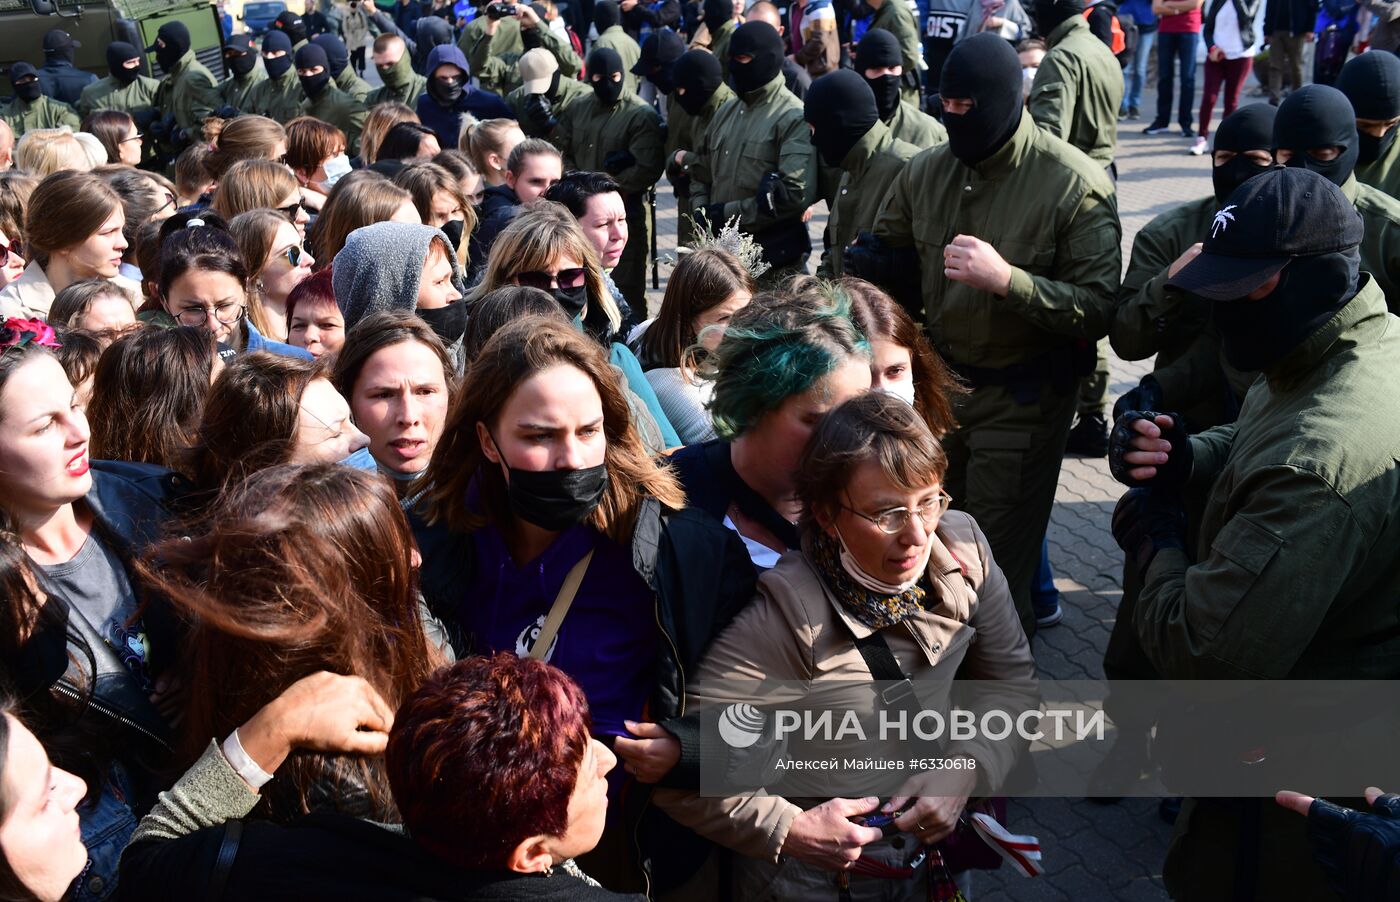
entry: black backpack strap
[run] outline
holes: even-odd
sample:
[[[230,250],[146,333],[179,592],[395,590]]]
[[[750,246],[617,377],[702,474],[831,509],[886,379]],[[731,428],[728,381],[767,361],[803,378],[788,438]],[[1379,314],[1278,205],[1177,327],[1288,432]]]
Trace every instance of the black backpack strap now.
[[[879,631],[873,631],[865,637],[853,636],[855,646],[877,682],[887,682],[892,685],[880,693],[885,705],[897,705],[901,707],[911,707],[916,698],[914,687],[908,676],[901,668],[883,636]]]
[[[239,848],[244,823],[240,820],[229,820],[224,825],[224,833],[209,882],[209,892],[206,898],[210,902],[219,902],[222,898]]]

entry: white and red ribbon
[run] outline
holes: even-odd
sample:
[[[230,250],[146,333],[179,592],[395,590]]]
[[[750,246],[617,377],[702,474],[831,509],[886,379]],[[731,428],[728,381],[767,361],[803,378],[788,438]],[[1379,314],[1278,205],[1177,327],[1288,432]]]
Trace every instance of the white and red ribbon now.
[[[984,813],[977,812],[970,815],[972,824],[978,836],[1024,876],[1031,877],[1043,874],[1044,869],[1041,863],[1041,846],[1038,838],[1032,835],[1022,835],[1012,834],[993,817]]]

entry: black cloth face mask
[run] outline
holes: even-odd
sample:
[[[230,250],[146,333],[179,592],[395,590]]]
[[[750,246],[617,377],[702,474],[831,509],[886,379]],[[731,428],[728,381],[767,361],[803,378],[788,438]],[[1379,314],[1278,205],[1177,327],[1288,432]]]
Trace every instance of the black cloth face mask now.
[[[298,70],[320,67],[322,71],[314,76],[299,76],[299,80],[307,97],[313,99],[318,98],[331,79],[328,57],[323,48],[315,44],[307,44],[296,52],[296,63]]]
[[[442,225],[440,229],[447,237],[451,245],[454,252],[459,249],[465,226],[464,220],[450,220]]]
[[[27,103],[31,103],[37,100],[42,94],[42,88],[37,79],[34,81],[23,84],[14,86],[15,94],[22,100]]]
[[[1350,99],[1356,118],[1383,122],[1400,117],[1400,59],[1391,53],[1366,53],[1349,60],[1343,67],[1334,86]],[[1364,133],[1358,135],[1359,152],[1357,166],[1369,165],[1387,153],[1394,142],[1397,128],[1392,126],[1384,135],[1378,137]]]
[[[727,22],[734,18],[733,5],[732,0],[705,0],[703,7],[703,21],[712,36]]]
[[[578,320],[588,305],[588,293],[587,282],[574,288],[554,288],[549,290],[550,294],[561,307],[571,320]]]
[[[140,58],[140,53],[133,45],[123,42],[111,42],[106,49],[106,55],[110,76],[123,85],[133,83],[140,74],[139,66],[129,70],[123,65],[126,61]]]
[[[157,33],[157,47],[155,51],[158,63],[165,72],[171,71],[190,48],[190,36],[187,29],[180,23],[168,23],[160,27]]]
[[[252,70],[256,63],[256,57],[249,53],[240,53],[225,56],[226,64],[235,77],[240,78],[246,77]]]
[[[262,46],[263,53],[283,51],[283,55],[275,58],[264,57],[264,66],[270,78],[275,79],[281,78],[291,67],[293,60],[291,43],[285,34],[280,31],[271,31],[265,36]]]
[[[1400,130],[1400,126],[1392,126],[1380,137],[1364,133],[1358,133],[1358,165],[1369,165],[1384,156],[1390,149],[1395,140],[1397,131]]]
[[[430,326],[437,335],[449,346],[461,339],[465,331],[468,318],[468,304],[458,301],[439,308],[419,309],[414,311],[417,316]]]
[[[623,64],[619,54],[610,48],[600,48],[593,51],[588,58],[587,67],[590,83],[599,102],[607,108],[618,102],[624,87]]]
[[[1295,91],[1279,106],[1274,125],[1273,148],[1293,151],[1285,166],[1303,168],[1314,171],[1340,187],[1351,175],[1359,158],[1359,143],[1354,111],[1345,94],[1330,86],[1313,84]],[[1342,150],[1334,160],[1320,161],[1306,151],[1311,148],[1338,147]]]
[[[463,95],[465,88],[465,78],[459,75],[448,78],[430,77],[427,83],[427,92],[435,102],[442,106],[447,107],[453,106]]]
[[[606,463],[594,467],[570,470],[525,471],[510,466],[501,455],[501,462],[507,473],[509,502],[514,513],[526,521],[545,530],[558,532],[580,523],[589,517],[601,502],[609,481]]]
[[[754,21],[743,24],[736,30],[730,44],[730,74],[735,90],[742,95],[762,88],[771,82],[780,72],[784,56],[781,38],[773,27],[765,22]],[[746,63],[737,62],[737,57],[745,55],[752,58]]]
[[[1021,120],[1022,112],[1023,75],[1018,57],[1005,40],[994,34],[983,32],[958,43],[945,61],[941,79],[941,97],[973,101],[972,109],[960,114],[943,111],[943,122],[948,132],[950,152],[967,166],[974,166],[996,153],[1012,138]]]
[[[1267,369],[1297,347],[1339,311],[1356,294],[1359,275],[1359,252],[1355,249],[1348,252],[1295,258],[1282,270],[1280,282],[1269,295],[1257,301],[1212,302],[1213,319],[1221,336],[1225,358],[1236,369],[1249,372]]]
[[[812,129],[812,141],[826,165],[839,167],[850,152],[878,121],[875,100],[862,77],[849,70],[839,70],[814,80],[804,101],[804,114]]]
[[[685,112],[693,116],[698,116],[722,83],[722,71],[718,60],[711,54],[702,50],[689,51],[676,61],[672,69],[673,89],[683,89],[683,93],[674,93],[674,99]]]
[[[1276,108],[1267,103],[1254,103],[1239,108],[1221,122],[1215,136],[1214,151],[1229,151],[1237,154],[1230,161],[1211,169],[1215,198],[1223,206],[1229,196],[1249,178],[1273,168],[1272,161],[1262,165],[1245,156],[1245,152],[1261,150],[1271,153]]]
[[[856,72],[862,76],[874,94],[880,119],[888,123],[898,109],[901,77],[890,74],[871,79],[865,77],[866,70],[902,66],[903,57],[899,43],[892,33],[884,30],[867,31],[858,45],[854,65]]]

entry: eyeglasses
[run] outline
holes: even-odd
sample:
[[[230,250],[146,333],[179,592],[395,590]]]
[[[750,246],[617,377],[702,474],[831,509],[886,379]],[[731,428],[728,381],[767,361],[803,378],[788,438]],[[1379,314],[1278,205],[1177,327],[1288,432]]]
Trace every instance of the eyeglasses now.
[[[143,139],[144,133],[139,132],[133,136],[126,138],[122,139],[119,143],[128,143],[134,141],[139,141]]]
[[[236,303],[224,303],[211,308],[205,307],[189,307],[181,310],[174,316],[181,325],[194,327],[204,325],[207,321],[209,312],[212,310],[217,321],[224,325],[230,325],[239,321],[245,313],[244,305]]]
[[[571,289],[583,286],[586,275],[586,269],[579,267],[561,269],[555,274],[543,271],[530,271],[518,273],[515,278],[516,284],[526,287],[535,288],[548,291],[553,288]]]
[[[300,266],[303,258],[307,253],[302,245],[290,245],[275,256],[281,257],[286,259],[292,268],[296,268]]]
[[[12,240],[8,245],[0,241],[0,264],[3,264],[12,255],[23,260],[22,248],[19,240]]]
[[[889,509],[874,516],[867,515],[842,504],[844,509],[876,525],[883,533],[891,535],[898,534],[908,525],[911,516],[917,515],[926,530],[930,530],[947,510],[951,503],[951,497],[946,491],[941,491],[937,497],[913,510],[903,507]]]
[[[287,206],[274,208],[279,212],[283,213],[287,218],[295,222],[298,212],[304,209],[303,205],[299,201]]]
[[[153,213],[160,213],[167,207],[175,206],[177,202],[175,195],[167,191],[165,193],[166,201]]]

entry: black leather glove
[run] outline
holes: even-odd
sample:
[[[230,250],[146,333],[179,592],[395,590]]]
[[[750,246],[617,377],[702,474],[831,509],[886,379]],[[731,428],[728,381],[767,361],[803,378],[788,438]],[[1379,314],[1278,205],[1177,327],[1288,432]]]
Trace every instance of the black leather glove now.
[[[1400,795],[1389,793],[1378,798],[1369,812],[1357,812],[1320,799],[1313,801],[1308,813],[1308,829],[1314,857],[1325,873],[1330,884],[1347,900],[1400,900]]]
[[[1125,493],[1119,501],[1112,516],[1111,529],[1116,542],[1125,551],[1140,573],[1144,573],[1157,553],[1165,548],[1175,548],[1184,551],[1187,523],[1184,507],[1178,495],[1160,489],[1134,488]]]
[[[1163,430],[1161,437],[1170,443],[1171,449],[1165,464],[1156,464],[1156,474],[1148,480],[1138,480],[1130,476],[1130,471],[1139,466],[1125,461],[1125,455],[1134,450],[1129,442],[1139,434],[1132,424],[1141,419],[1152,420],[1164,414],[1153,411],[1130,410],[1117,418],[1110,433],[1108,457],[1110,472],[1114,479],[1131,488],[1145,486],[1175,489],[1185,483],[1191,474],[1193,463],[1193,451],[1180,414],[1166,414],[1172,418],[1172,426]]]
[[[1149,374],[1141,378],[1138,385],[1118,398],[1113,409],[1113,417],[1115,421],[1131,411],[1158,410],[1162,409],[1163,396],[1161,387],[1153,375]]]
[[[539,27],[548,27],[543,25],[532,28],[521,28],[520,33],[523,47],[526,51],[543,46],[543,42],[539,34]]]
[[[777,213],[777,208],[786,204],[788,197],[787,190],[781,180],[781,174],[775,170],[766,174],[760,182],[756,194],[758,210],[760,214],[769,217],[775,217]]]
[[[877,284],[887,292],[918,322],[924,322],[921,280],[921,265],[916,248],[891,248],[872,232],[865,231],[858,234],[854,242],[841,250],[844,271]]]
[[[670,178],[676,198],[685,198],[689,197],[691,188],[691,177],[682,173],[680,173]]]
[[[230,105],[226,104],[216,109],[213,114],[216,117],[223,119],[232,119],[240,116],[240,110]]]
[[[709,230],[712,236],[724,227],[726,221],[724,211],[725,203],[713,203],[695,210],[693,217],[698,227]]]
[[[629,168],[635,166],[637,162],[635,156],[628,150],[618,150],[606,155],[603,162],[604,171],[615,176]]]
[[[166,114],[152,120],[147,129],[148,133],[158,142],[166,143],[170,141],[171,133],[175,126],[175,121],[172,114]]]
[[[557,120],[552,111],[552,103],[544,94],[531,94],[526,96],[524,104],[524,113],[531,123],[545,133],[551,132],[557,125]]]

